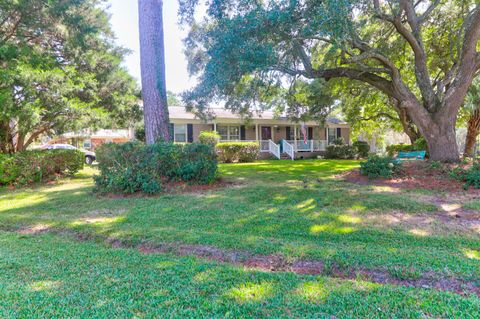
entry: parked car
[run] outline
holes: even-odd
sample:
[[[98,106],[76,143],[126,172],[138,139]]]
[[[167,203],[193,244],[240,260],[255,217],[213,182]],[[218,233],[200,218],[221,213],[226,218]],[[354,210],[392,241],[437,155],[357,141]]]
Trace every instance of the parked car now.
[[[44,147],[47,149],[63,149],[78,150],[84,153],[85,155],[85,160],[86,164],[91,165],[96,159],[96,154],[93,152],[81,149],[79,149],[72,145],[68,144],[51,144]]]

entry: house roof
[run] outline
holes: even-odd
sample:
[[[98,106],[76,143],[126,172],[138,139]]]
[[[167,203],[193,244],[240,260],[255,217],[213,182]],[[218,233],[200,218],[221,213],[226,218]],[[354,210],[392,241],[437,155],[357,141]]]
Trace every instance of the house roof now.
[[[199,120],[199,118],[193,113],[186,111],[185,107],[177,106],[169,106],[169,116],[171,120]],[[236,119],[240,120],[244,119],[241,115],[233,113],[229,110],[222,108],[211,108],[210,110],[213,114],[217,121],[218,120],[225,119],[232,120]],[[281,121],[290,122],[287,117],[283,115],[277,117],[274,112],[270,111],[262,111],[261,113],[253,112],[252,117],[248,118],[254,121],[257,120],[274,120]],[[343,125],[347,125],[347,123],[337,118],[329,117],[331,118],[327,118],[327,123],[332,124]]]

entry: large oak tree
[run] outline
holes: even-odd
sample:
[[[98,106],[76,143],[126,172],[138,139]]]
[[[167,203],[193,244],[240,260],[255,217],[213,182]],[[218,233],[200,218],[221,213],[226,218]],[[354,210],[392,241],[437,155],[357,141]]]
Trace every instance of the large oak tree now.
[[[236,100],[236,88],[247,75],[255,77],[262,86],[282,85],[288,79],[301,77],[308,80],[344,78],[365,83],[387,96],[391,104],[412,121],[427,141],[432,160],[457,161],[459,156],[455,133],[455,125],[458,112],[475,75],[480,68],[480,54],[478,48],[480,33],[480,4],[473,0],[323,0],[212,0],[206,1],[207,16],[203,21],[195,22],[195,10],[199,5],[198,0],[181,0],[181,20],[192,28],[190,34],[186,40],[191,72],[199,76],[200,81],[196,88],[186,94],[190,106],[201,109],[214,99]]]
[[[114,44],[113,36],[103,2],[99,0],[53,0],[48,2],[40,0],[0,0],[0,152],[11,153],[24,150],[40,136],[58,134],[72,130],[98,126],[107,127],[123,126],[135,122],[139,114],[136,82],[120,65],[126,51]]]

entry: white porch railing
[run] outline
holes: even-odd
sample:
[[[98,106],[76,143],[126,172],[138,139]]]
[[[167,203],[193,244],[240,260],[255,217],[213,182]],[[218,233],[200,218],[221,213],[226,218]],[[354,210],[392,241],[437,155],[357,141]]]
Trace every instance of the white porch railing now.
[[[287,141],[286,140],[282,140],[282,148],[283,152],[287,154],[293,161],[295,158],[295,151],[293,145],[291,144]]]
[[[269,145],[269,152],[279,159],[280,159],[281,155],[280,154],[280,146],[271,140],[268,141]]]
[[[307,143],[304,142],[304,140],[288,140],[287,142],[292,145],[293,145],[295,152],[311,152],[324,151],[326,150],[327,142],[326,140],[307,140]]]

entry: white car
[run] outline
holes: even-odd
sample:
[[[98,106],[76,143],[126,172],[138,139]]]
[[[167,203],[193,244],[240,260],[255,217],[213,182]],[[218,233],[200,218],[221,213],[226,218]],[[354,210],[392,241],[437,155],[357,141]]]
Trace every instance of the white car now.
[[[86,164],[91,165],[96,159],[96,154],[93,152],[76,148],[75,146],[68,144],[51,144],[47,146],[44,148],[49,149],[61,149],[78,150],[84,153],[85,155],[85,160]]]

